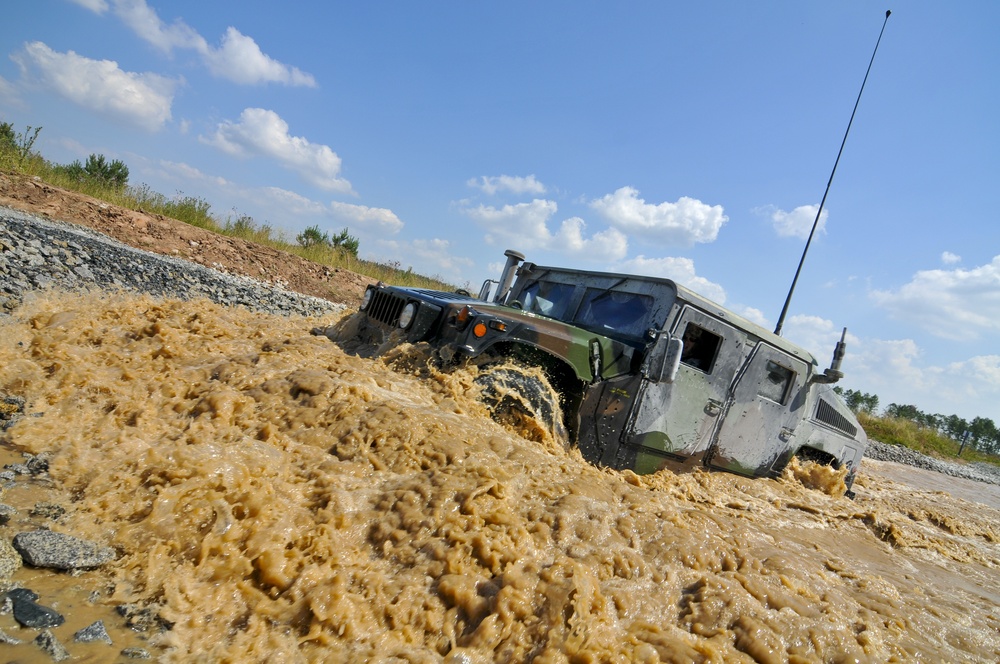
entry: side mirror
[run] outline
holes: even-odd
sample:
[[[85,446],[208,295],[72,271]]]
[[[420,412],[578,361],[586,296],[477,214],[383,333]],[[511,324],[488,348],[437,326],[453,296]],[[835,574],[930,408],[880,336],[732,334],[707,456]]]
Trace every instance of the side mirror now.
[[[645,377],[653,383],[672,383],[676,379],[683,349],[682,339],[664,334],[658,337],[650,353],[645,371]]]

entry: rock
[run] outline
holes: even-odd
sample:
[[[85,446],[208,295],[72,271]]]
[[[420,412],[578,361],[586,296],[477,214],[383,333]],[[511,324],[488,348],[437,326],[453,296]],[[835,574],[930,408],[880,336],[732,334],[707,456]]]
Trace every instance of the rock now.
[[[3,252],[4,261],[0,265],[0,309],[12,310],[29,290],[49,286],[74,290],[97,288],[124,288],[157,296],[177,297],[184,299],[207,296],[217,302],[235,304],[282,315],[320,315],[343,311],[343,305],[295,293],[245,277],[232,275],[184,260],[154,254],[127,246],[107,236],[77,225],[48,220],[0,206],[0,244],[10,249]],[[0,430],[11,422],[0,419]]]
[[[25,402],[23,398],[16,396],[0,394],[0,432],[6,429],[12,424],[23,414]]]
[[[80,630],[74,634],[74,640],[78,642],[103,642],[109,644],[113,642],[107,631],[102,619],[85,628]]]
[[[11,645],[18,645],[24,642],[21,640],[9,635],[1,629],[0,631],[0,644]]]
[[[6,538],[0,538],[0,579],[6,579],[12,576],[12,574],[22,567],[23,563],[22,557]]]
[[[131,659],[151,659],[151,654],[143,648],[133,647],[123,648],[121,652],[122,656]]]
[[[36,503],[30,513],[33,516],[53,520],[57,520],[66,513],[66,509],[60,505],[54,503],[40,502],[41,503]]]
[[[40,456],[30,456],[27,460],[25,464],[28,470],[31,475],[39,475],[48,472],[49,467],[49,463],[48,459]]]
[[[6,595],[13,599],[21,599],[31,601],[39,600],[39,595],[27,588],[16,587],[7,591]]]
[[[59,662],[70,658],[70,654],[66,649],[56,638],[50,630],[46,629],[37,636],[34,641],[42,650],[52,657],[53,661]]]
[[[17,514],[17,510],[12,506],[0,503],[0,525],[4,525],[8,523],[12,517],[13,517]],[[6,481],[6,478],[0,477],[0,482]],[[0,550],[0,558],[3,554],[1,548]],[[2,576],[1,572],[0,576]]]
[[[33,566],[68,570],[94,568],[115,559],[115,550],[73,536],[45,530],[20,533],[13,538],[13,546],[21,555],[25,563]]]
[[[158,616],[157,608],[149,606],[145,607],[139,604],[125,604],[116,607],[117,612],[126,619],[126,624],[129,628],[139,632],[146,632],[152,630],[164,631],[170,629],[171,625]]]
[[[37,629],[60,626],[66,619],[53,609],[41,605],[36,602],[38,595],[28,589],[18,588],[10,590],[7,594],[13,602],[13,614],[16,621],[24,627]]]

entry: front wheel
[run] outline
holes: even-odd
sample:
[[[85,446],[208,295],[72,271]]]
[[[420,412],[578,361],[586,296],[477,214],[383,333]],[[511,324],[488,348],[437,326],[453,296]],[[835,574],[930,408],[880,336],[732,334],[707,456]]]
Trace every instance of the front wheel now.
[[[474,381],[481,389],[479,398],[489,409],[494,420],[511,428],[522,437],[539,442],[550,440],[565,448],[568,443],[568,437],[558,396],[539,370],[506,365],[498,367],[484,367]]]

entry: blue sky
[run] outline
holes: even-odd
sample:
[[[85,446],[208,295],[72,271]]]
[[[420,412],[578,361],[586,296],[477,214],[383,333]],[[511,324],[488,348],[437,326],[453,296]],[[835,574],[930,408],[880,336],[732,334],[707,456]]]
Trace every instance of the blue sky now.
[[[671,277],[773,329],[826,185],[887,9],[891,15],[782,332],[827,363],[843,326],[850,330],[843,386],[933,413],[989,417],[1000,425],[1000,236],[995,197],[1000,169],[1000,2],[970,2],[673,2],[227,2],[131,0],[36,0],[6,5],[0,31],[0,120],[44,128],[35,147],[50,160],[64,164],[96,152],[129,165],[132,184],[145,183],[163,194],[203,197],[220,220],[246,214],[292,236],[311,225],[360,238],[360,255],[474,287],[497,274],[505,248],[519,249],[534,262]]]

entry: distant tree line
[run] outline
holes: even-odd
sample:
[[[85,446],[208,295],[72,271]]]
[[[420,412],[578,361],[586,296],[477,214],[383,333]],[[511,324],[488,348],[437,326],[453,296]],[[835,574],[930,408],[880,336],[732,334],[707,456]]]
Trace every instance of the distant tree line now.
[[[886,407],[881,416],[912,421],[919,427],[927,428],[959,442],[968,434],[967,443],[979,451],[991,454],[1000,454],[1000,431],[990,418],[976,417],[970,421],[955,415],[932,414],[923,412],[915,406],[911,405],[891,403]],[[838,387],[833,388],[844,400],[847,406],[855,413],[864,412],[874,416],[878,416],[879,397],[875,395]]]

